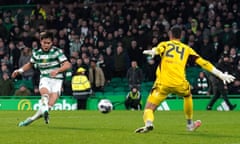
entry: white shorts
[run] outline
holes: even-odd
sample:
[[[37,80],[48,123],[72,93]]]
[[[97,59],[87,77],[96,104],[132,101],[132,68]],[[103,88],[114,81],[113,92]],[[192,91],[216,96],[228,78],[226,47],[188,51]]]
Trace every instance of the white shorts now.
[[[51,93],[58,93],[60,95],[62,87],[62,84],[63,80],[59,79],[55,79],[46,77],[42,77],[41,79],[40,77],[39,89],[43,88],[47,88],[50,94]]]

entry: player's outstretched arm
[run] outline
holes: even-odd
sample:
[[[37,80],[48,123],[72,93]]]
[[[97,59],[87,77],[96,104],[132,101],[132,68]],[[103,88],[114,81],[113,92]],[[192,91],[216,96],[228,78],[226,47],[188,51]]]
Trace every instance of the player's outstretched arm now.
[[[225,84],[233,82],[235,79],[235,77],[227,73],[223,73],[223,72],[214,67],[212,71],[211,72],[218,77],[223,80],[224,85]]]
[[[223,80],[224,84],[233,82],[235,79],[235,77],[227,73],[223,73],[223,72],[219,70],[208,61],[204,59],[199,57],[196,61],[196,63],[202,67],[204,69],[210,72],[222,80]]]
[[[33,65],[29,62],[27,63],[20,68],[16,70],[15,69],[11,76],[13,78],[14,78],[20,74],[21,74],[26,71],[30,69],[32,66]]]

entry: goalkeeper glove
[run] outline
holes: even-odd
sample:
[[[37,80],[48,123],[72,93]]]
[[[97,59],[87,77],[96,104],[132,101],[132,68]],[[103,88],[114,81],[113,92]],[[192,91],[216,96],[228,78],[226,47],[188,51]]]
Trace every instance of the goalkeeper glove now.
[[[155,55],[156,54],[155,49],[155,48],[154,48],[150,50],[145,50],[144,49],[143,54],[151,55],[152,59]]]
[[[235,77],[231,75],[226,72],[224,73],[219,70],[215,68],[212,70],[212,72],[213,74],[220,78],[223,82],[225,84],[233,82],[235,79]]]

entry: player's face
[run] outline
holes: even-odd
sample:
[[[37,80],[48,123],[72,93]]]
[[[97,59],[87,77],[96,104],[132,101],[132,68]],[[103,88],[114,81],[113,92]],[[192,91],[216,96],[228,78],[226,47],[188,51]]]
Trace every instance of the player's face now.
[[[52,46],[53,43],[51,39],[49,38],[45,38],[47,39],[42,39],[40,43],[41,43],[41,47],[43,51],[49,51]]]

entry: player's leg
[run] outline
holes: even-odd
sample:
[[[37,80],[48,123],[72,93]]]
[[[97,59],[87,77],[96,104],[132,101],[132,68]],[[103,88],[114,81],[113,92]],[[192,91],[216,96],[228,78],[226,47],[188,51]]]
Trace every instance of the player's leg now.
[[[218,90],[218,85],[214,85],[216,86],[213,86],[212,90],[213,92],[213,96],[209,102],[209,104],[208,104],[206,109],[208,110],[212,110],[212,108],[217,100],[221,95],[219,91],[221,90],[219,88]]]
[[[21,127],[23,126],[27,126],[36,120],[40,118],[45,114],[48,114],[48,94],[44,94],[41,99],[40,102],[40,106],[39,108],[33,116],[27,118],[26,120],[22,121],[17,125]]]
[[[234,110],[235,109],[237,105],[236,104],[232,104],[229,99],[227,94],[227,90],[223,89],[222,88],[221,92],[220,92],[226,104],[228,105],[229,109],[230,110]]]
[[[193,121],[193,103],[192,96],[190,88],[190,86],[187,81],[182,87],[177,88],[177,90],[176,90],[178,95],[183,96],[184,102],[184,110],[185,116],[187,123],[187,130],[192,131],[196,130],[201,124],[201,122],[202,121],[198,120],[194,122]]]
[[[41,98],[41,103],[39,111],[40,111],[42,116],[43,116],[44,119],[46,124],[48,124],[48,119],[49,111],[48,113],[49,109],[49,102],[51,94],[50,93],[50,88],[42,87],[40,88]]]
[[[48,105],[50,110],[52,107],[53,107],[59,97],[59,94],[56,92],[52,93],[50,95]]]
[[[187,123],[187,129],[191,131],[192,131],[193,127],[194,129],[193,114],[193,108],[192,95],[190,94],[188,95],[187,95],[183,97],[184,99],[184,112]]]
[[[36,120],[42,117],[43,113],[48,110],[48,102],[49,96],[48,92],[49,94],[48,85],[48,79],[44,78],[41,78],[40,80],[39,87],[39,91],[41,95],[40,106],[39,108],[33,116],[27,118],[26,120],[22,121],[18,124],[20,127],[29,125],[30,124]]]
[[[43,116],[46,124],[50,123],[49,122],[49,110],[53,107],[60,95],[62,86],[62,80],[58,79],[49,79],[49,95],[48,99],[44,99],[47,100],[44,102],[47,102],[47,107],[43,107]]]
[[[166,99],[167,95],[168,94],[159,94],[161,93],[160,91],[160,87],[157,87],[153,88],[147,100],[147,101],[144,111],[143,118],[145,125],[144,127],[139,128],[134,131],[137,133],[142,133],[147,132],[153,130],[154,113],[154,112],[160,103]]]

